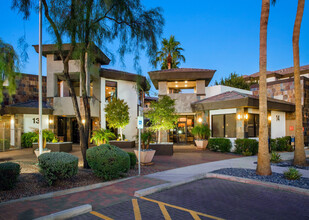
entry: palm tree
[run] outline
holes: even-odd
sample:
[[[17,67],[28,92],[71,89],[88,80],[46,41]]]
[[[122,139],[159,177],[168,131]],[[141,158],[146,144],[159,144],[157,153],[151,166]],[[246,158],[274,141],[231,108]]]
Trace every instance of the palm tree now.
[[[186,62],[185,61],[185,57],[180,53],[185,50],[184,49],[180,47],[180,42],[175,40],[175,38],[172,34],[169,39],[163,38],[161,51],[159,51],[158,50],[156,59],[152,62],[155,68],[156,68],[159,63],[161,65],[161,69],[165,69],[178,68],[180,61]]]
[[[260,117],[259,128],[259,142],[258,159],[256,171],[257,175],[271,175],[272,171],[270,165],[270,156],[268,148],[268,132],[267,109],[267,84],[266,80],[267,64],[267,30],[269,14],[270,4],[270,0],[262,0],[262,7],[260,21],[260,47],[259,70],[259,113]]]
[[[111,130],[101,128],[101,129],[98,130],[94,130],[92,135],[91,141],[94,141],[96,144],[98,146],[102,144],[108,143],[106,144],[108,144],[110,139],[115,138],[116,138],[115,134],[110,131]]]
[[[293,36],[293,49],[294,71],[294,75],[295,97],[296,115],[295,144],[294,161],[294,165],[299,165],[301,166],[306,164],[306,157],[304,147],[303,125],[302,116],[301,92],[300,75],[300,71],[299,48],[299,40],[301,24],[304,10],[305,0],[298,0],[297,12],[294,25]]]

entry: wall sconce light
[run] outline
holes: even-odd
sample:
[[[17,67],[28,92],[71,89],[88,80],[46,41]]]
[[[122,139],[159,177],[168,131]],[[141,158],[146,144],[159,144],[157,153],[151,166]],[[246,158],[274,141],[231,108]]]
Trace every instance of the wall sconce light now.
[[[175,86],[178,87],[178,85]]]
[[[53,120],[51,118],[49,121],[49,124],[52,124],[53,122]]]
[[[184,86],[187,87],[187,85]]]
[[[187,81],[184,82],[187,83]]]
[[[198,120],[199,124],[200,123],[203,121],[201,117],[199,117]]]
[[[14,119],[11,119],[10,123],[11,121],[11,124],[14,124],[15,120],[14,122]]]
[[[82,119],[82,124],[85,124],[86,120],[85,122],[85,119]]]
[[[268,116],[268,120],[271,121],[271,116]]]
[[[242,117],[242,115],[240,114],[239,115],[238,113],[237,118],[239,121]]]
[[[244,117],[247,121],[248,118],[248,114],[245,114]]]
[[[178,82],[179,81],[175,81],[176,85]]]

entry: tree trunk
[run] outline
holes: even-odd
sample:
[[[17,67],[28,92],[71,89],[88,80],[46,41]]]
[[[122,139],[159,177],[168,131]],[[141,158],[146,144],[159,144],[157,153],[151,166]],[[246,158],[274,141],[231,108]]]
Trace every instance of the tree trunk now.
[[[256,173],[259,175],[271,175],[270,158],[268,147],[268,136],[267,105],[267,84],[266,80],[267,64],[267,31],[269,12],[270,4],[270,0],[262,0],[262,6],[260,22],[260,58],[259,65],[259,111],[260,115],[259,130],[259,140],[258,159]]]
[[[158,133],[158,143],[161,143],[161,130],[159,130]]]
[[[122,141],[123,140],[123,136],[122,129],[121,127],[119,128],[120,134],[120,140]]]
[[[299,40],[301,24],[304,10],[305,0],[298,0],[298,4],[296,17],[294,25],[293,36],[293,49],[294,71],[294,80],[295,96],[296,118],[295,141],[294,164],[295,165],[302,166],[306,164],[306,157],[304,147],[303,123],[302,107],[301,98],[302,94],[301,93],[302,91],[300,79],[300,71],[299,48]]]

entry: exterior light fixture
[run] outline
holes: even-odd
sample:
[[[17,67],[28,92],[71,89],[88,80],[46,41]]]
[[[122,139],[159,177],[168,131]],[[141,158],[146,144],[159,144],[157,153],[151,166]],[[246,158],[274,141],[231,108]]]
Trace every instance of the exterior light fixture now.
[[[49,124],[52,124],[53,122],[53,120],[51,118],[49,121]]]
[[[187,85],[184,86],[187,87]]]
[[[198,119],[199,124],[200,123],[202,122],[202,118],[200,116]]]
[[[187,83],[187,81],[184,82]]]
[[[178,85],[175,86],[178,87]]]
[[[11,124],[14,124],[14,119],[11,119],[10,123],[11,121]]]
[[[268,120],[271,121],[271,116],[268,116]]]
[[[244,117],[247,121],[248,118],[248,114],[245,114]]]
[[[238,113],[237,118],[239,120],[242,118],[240,113],[239,115]]]
[[[176,85],[178,82],[179,81],[175,81]]]
[[[85,122],[85,119],[82,119],[82,123],[85,124],[86,120]]]

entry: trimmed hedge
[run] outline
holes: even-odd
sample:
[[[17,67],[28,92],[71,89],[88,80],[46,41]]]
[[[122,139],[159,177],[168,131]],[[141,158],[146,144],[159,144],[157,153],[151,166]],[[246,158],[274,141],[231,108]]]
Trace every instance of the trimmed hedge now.
[[[93,171],[95,175],[106,180],[109,180],[120,177],[124,173],[128,172],[130,168],[130,157],[128,153],[115,146],[107,144],[104,144],[99,146],[93,147],[87,150],[86,154],[86,158],[90,167]]]
[[[210,140],[209,138],[208,146],[207,146],[209,150],[215,151],[226,152],[230,152],[232,147],[232,144],[230,140],[225,138],[211,138]]]
[[[0,151],[3,151],[3,143],[4,145],[4,151],[8,150],[10,147],[10,141],[7,139],[0,139]]]
[[[21,137],[21,143],[22,147],[27,148],[31,148],[32,146],[32,144],[35,137],[36,139],[37,135],[35,132],[26,132],[28,133],[23,133]]]
[[[130,168],[133,169],[134,169],[136,164],[137,160],[135,153],[129,152],[127,152],[130,158]]]
[[[284,137],[277,138],[275,139],[271,139],[271,150],[274,151],[287,151],[292,152],[293,150],[293,148],[291,144],[291,138],[290,136],[286,136]]]
[[[6,190],[13,189],[17,181],[18,177],[20,174],[20,165],[16,163],[11,162],[7,162],[5,163],[1,163],[0,166],[0,190]]]
[[[71,154],[63,152],[50,152],[52,153],[47,153],[41,154],[38,158],[39,163],[40,171],[46,180],[49,185],[51,185],[57,180],[69,178],[77,174],[78,168],[78,158],[75,156]]]
[[[239,154],[246,155],[244,156],[249,156],[254,155],[258,153],[258,141],[254,139],[236,139],[235,142],[235,148],[236,148],[235,152]]]

